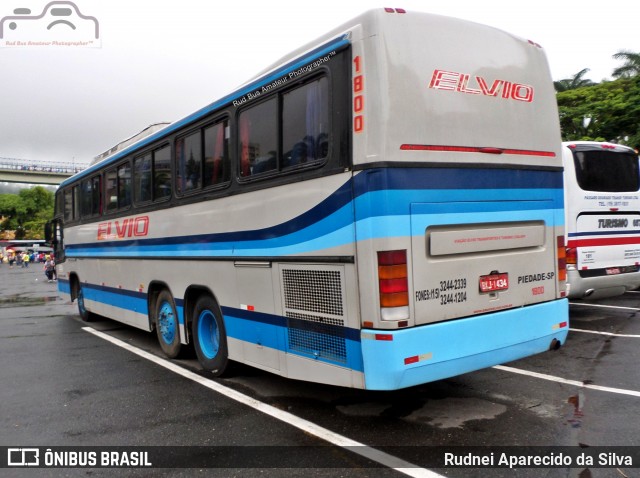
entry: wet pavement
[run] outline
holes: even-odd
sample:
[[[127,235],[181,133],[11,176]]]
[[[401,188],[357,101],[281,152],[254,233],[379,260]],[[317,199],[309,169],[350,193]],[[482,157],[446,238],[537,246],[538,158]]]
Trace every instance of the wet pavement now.
[[[200,371],[195,359],[175,360],[170,363],[213,383],[217,383],[361,443],[378,448],[389,447],[396,455],[409,460],[434,447],[485,446],[485,451],[512,446],[596,447],[613,446],[640,446],[640,317],[640,293],[629,293],[616,299],[571,305],[571,331],[566,345],[556,352],[550,352],[513,363],[409,389],[392,392],[369,392],[288,380],[248,367],[239,367],[232,379],[213,379]],[[162,357],[155,336],[104,318],[86,324],[79,319],[76,307],[57,298],[56,284],[47,282],[40,265],[32,264],[29,270],[0,266],[0,446],[121,446],[299,445],[316,446],[326,443],[285,423],[267,416],[85,331],[86,325],[156,357]],[[442,475],[456,477],[486,476],[605,477],[640,476],[640,467],[575,467],[550,469],[497,469],[453,468],[433,470]],[[382,468],[368,468],[356,462],[334,468],[265,468],[259,474],[269,476],[403,476],[398,472]],[[255,476],[254,470],[240,469],[236,471],[209,469],[206,476]],[[69,476],[103,475],[115,470],[67,470]],[[117,473],[138,476],[156,476],[148,471],[128,470]],[[191,476],[190,470],[171,470],[171,476]],[[60,476],[51,470],[36,470],[43,476]],[[21,470],[3,470],[22,477]]]

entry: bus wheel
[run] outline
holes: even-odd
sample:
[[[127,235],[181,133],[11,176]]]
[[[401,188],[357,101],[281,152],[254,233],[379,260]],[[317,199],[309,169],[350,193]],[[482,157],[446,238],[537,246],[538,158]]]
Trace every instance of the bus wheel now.
[[[155,326],[160,346],[165,355],[170,358],[175,358],[179,355],[181,348],[179,329],[179,322],[173,298],[170,292],[165,289],[160,292],[155,303]]]
[[[86,309],[84,301],[84,293],[79,281],[74,281],[74,295],[76,299],[78,307],[78,311],[80,316],[83,321],[87,322],[91,320],[92,314]]]
[[[196,303],[192,323],[192,334],[195,350],[199,361],[203,369],[211,372],[216,376],[223,376],[228,368],[228,353],[225,326],[220,312],[216,302],[210,296],[201,296]]]

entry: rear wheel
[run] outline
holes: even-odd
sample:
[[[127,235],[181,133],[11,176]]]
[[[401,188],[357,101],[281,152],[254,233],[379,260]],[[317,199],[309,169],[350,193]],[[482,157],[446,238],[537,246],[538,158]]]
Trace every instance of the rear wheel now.
[[[181,348],[179,328],[179,322],[174,300],[171,294],[168,290],[164,289],[159,294],[155,303],[155,326],[160,346],[165,355],[170,358],[175,358],[180,354]]]
[[[76,299],[78,307],[78,311],[80,316],[83,321],[87,322],[91,320],[92,316],[91,312],[86,309],[85,302],[84,292],[79,281],[77,279],[74,283],[74,295]]]
[[[211,372],[216,376],[222,376],[229,368],[228,351],[227,347],[226,332],[223,319],[217,303],[209,296],[201,296],[196,303],[193,316],[192,325],[192,334],[195,351],[201,366],[206,370]]]

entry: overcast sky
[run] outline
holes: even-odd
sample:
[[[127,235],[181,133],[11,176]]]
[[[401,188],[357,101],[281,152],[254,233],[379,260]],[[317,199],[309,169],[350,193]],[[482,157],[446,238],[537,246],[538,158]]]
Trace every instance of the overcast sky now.
[[[93,157],[152,123],[177,120],[222,96],[282,56],[368,9],[389,6],[458,17],[494,26],[541,44],[546,51],[554,80],[570,77],[584,68],[590,68],[589,78],[597,82],[610,77],[611,71],[622,63],[611,58],[619,50],[640,51],[639,8],[634,1],[610,0],[595,8],[579,1],[537,0],[531,3],[508,0],[397,0],[393,2],[329,0],[310,2],[301,1],[195,0],[164,2],[145,0],[74,0],[81,13],[96,18],[99,25],[99,48],[71,47],[0,47],[0,157],[45,161],[88,163]],[[47,0],[1,0],[0,18],[13,15],[16,8],[28,8],[33,16],[43,12]],[[5,20],[4,33],[15,35],[25,30],[9,31],[9,22]]]

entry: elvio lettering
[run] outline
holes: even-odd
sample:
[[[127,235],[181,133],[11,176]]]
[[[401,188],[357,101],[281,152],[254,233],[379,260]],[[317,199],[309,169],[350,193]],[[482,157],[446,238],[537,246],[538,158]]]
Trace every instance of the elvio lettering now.
[[[140,216],[133,218],[127,218],[121,221],[118,220],[99,223],[97,233],[97,240],[121,239],[135,237],[143,237],[148,235],[149,225],[149,216]]]
[[[472,82],[471,75],[462,73],[440,70],[434,70],[431,80],[429,84],[429,88],[453,91],[470,94],[504,98],[519,101],[528,102],[532,102],[534,97],[534,88],[530,85],[515,83],[500,79],[495,79],[491,84],[484,78],[480,76],[474,76]]]

